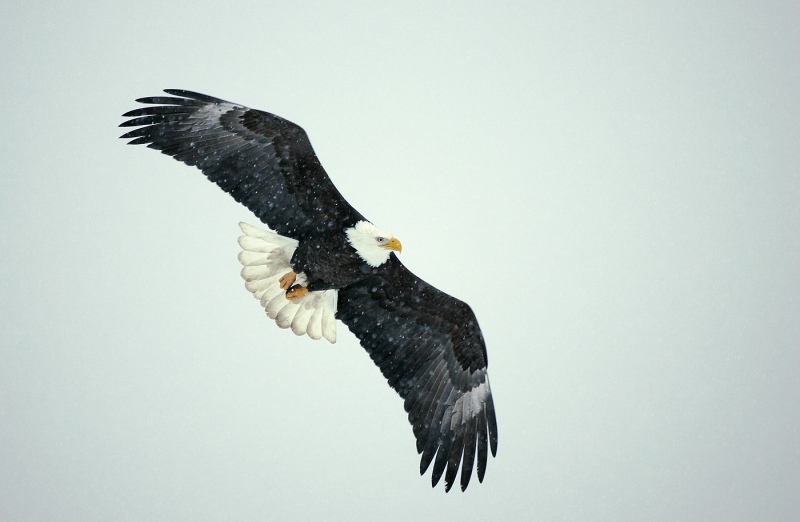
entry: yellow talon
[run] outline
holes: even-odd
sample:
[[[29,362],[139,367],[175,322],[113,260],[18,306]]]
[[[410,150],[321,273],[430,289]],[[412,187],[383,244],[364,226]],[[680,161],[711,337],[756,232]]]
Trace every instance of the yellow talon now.
[[[293,270],[280,278],[279,283],[281,290],[288,290],[295,282],[297,274]]]
[[[299,285],[293,285],[286,293],[286,298],[289,300],[294,301],[301,298],[308,294],[308,290],[306,287]]]

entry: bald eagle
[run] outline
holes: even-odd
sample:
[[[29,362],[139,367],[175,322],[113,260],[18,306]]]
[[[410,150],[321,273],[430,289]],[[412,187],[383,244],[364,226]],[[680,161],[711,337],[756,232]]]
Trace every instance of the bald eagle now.
[[[402,245],[392,234],[371,224],[342,197],[321,165],[303,128],[276,115],[194,92],[168,89],[169,96],[145,97],[136,101],[149,105],[125,113],[122,127],[139,127],[121,136],[132,144],[145,144],[201,171],[209,179],[254,213],[270,230],[241,223],[240,258],[245,285],[280,327],[291,328],[295,334],[336,342],[336,319],[346,324],[402,399],[415,436],[422,476],[433,462],[431,480],[434,488],[444,474],[446,491],[450,490],[461,466],[460,489],[467,488],[477,456],[477,477],[482,482],[486,469],[488,449],[496,456],[497,424],[488,376],[485,343],[475,315],[467,304],[441,291],[414,275],[396,258]]]

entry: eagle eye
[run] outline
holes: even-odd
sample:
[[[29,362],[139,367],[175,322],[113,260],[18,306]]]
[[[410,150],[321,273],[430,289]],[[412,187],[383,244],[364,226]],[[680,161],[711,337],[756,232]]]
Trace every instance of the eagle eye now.
[[[387,240],[383,237],[380,236],[376,238],[376,242],[377,241],[380,243],[382,243],[386,241]]]

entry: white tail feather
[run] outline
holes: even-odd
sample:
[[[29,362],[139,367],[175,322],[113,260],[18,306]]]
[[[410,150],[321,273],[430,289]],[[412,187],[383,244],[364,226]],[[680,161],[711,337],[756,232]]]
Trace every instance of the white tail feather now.
[[[244,234],[237,240],[243,250],[239,253],[238,258],[243,267],[241,274],[247,288],[261,304],[270,318],[275,320],[277,325],[282,328],[291,328],[296,335],[308,335],[313,339],[319,339],[323,337],[333,344],[336,340],[336,322],[335,317],[338,294],[337,290],[314,291],[295,301],[288,300],[279,285],[280,278],[292,270],[291,258],[298,245],[297,241],[242,222],[238,224]],[[296,284],[307,285],[307,279],[303,273],[297,275]]]
[[[243,266],[252,266],[264,264],[268,263],[268,258],[259,253],[256,253],[242,250],[239,254],[238,258],[240,262]]]
[[[323,306],[315,309],[313,314],[309,321],[307,330],[307,334],[313,339],[320,339],[322,336],[321,320],[322,318]]]

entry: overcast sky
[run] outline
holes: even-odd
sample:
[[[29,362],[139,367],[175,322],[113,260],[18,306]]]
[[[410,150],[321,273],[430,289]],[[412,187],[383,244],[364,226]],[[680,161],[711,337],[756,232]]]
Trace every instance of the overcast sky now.
[[[621,2],[11,2],[0,20],[2,93],[0,224],[0,507],[1,520],[512,520],[800,520],[800,34],[797,2]],[[484,483],[448,493],[418,475],[419,458],[402,403],[342,323],[335,346],[278,329],[243,286],[237,256],[238,221],[259,222],[195,170],[144,147],[125,146],[117,126],[138,97],[157,95],[163,87],[194,90],[279,114],[303,126],[336,186],[361,213],[402,240],[402,261],[422,278],[472,305],[484,332],[499,426],[499,456],[490,460]]]

